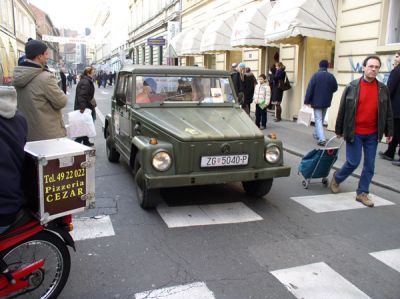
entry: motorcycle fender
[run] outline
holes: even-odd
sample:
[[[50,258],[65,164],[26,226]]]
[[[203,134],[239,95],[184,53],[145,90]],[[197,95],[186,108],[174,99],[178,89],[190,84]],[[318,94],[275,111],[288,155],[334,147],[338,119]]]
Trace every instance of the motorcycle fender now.
[[[54,227],[50,230],[58,234],[68,246],[70,246],[76,252],[75,244],[73,239],[69,232],[62,228]]]

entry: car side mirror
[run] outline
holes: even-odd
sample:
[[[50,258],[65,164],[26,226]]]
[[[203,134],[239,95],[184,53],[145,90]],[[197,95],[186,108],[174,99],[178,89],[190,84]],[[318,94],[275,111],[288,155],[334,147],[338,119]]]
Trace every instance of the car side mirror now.
[[[115,99],[118,105],[125,105],[126,103],[126,95],[123,93],[118,93],[115,95]]]

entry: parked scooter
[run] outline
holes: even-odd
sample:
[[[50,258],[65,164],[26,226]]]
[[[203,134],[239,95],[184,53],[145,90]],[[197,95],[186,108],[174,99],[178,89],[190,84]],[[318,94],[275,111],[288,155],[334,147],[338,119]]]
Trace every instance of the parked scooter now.
[[[44,225],[43,225],[26,211],[20,213],[15,221],[7,231],[0,235],[0,298],[13,298],[21,296],[25,294],[27,298],[43,298],[41,299],[57,298],[67,282],[69,275],[71,262],[70,255],[67,245],[75,249],[74,241],[69,233],[73,228],[71,215],[56,219]]]

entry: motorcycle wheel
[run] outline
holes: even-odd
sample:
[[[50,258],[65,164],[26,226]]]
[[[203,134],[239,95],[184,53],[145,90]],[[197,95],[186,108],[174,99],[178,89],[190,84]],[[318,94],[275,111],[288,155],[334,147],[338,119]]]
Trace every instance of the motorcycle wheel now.
[[[14,271],[42,259],[44,260],[44,266],[36,271],[28,275],[26,278],[30,283],[29,287],[12,294],[10,298],[17,296],[25,295],[30,298],[52,299],[57,297],[65,286],[69,275],[71,262],[70,258],[70,254],[66,245],[57,235],[49,231],[42,231],[37,234],[13,247],[3,254],[3,258],[11,271]]]

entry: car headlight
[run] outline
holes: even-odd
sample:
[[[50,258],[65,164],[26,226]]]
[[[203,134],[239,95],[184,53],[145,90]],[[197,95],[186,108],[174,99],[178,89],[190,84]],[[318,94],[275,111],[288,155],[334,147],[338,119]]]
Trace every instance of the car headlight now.
[[[163,151],[158,151],[160,152],[155,153],[152,160],[152,164],[155,169],[159,171],[165,171],[169,169],[171,165],[172,160],[170,155],[167,152]]]
[[[274,145],[267,147],[265,151],[265,160],[270,163],[275,163],[279,161],[280,160],[281,152],[280,148],[278,146]]]

